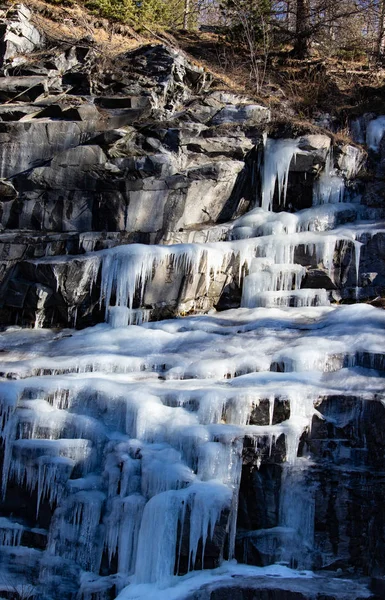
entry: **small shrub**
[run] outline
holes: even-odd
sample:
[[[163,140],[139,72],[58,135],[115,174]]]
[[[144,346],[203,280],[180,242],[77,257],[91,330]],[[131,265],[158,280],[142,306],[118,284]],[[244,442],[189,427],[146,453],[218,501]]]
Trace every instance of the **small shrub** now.
[[[135,8],[132,0],[86,0],[85,7],[98,16],[116,21],[127,22],[134,18]]]

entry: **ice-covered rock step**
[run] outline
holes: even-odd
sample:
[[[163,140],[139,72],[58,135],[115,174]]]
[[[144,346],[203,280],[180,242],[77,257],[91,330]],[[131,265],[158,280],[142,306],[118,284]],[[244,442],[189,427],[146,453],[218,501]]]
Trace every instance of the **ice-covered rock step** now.
[[[139,246],[133,245],[108,251],[114,254],[97,253],[76,257],[49,259],[41,259],[32,263],[26,262],[20,264],[20,275],[27,281],[10,280],[15,292],[6,298],[6,303],[17,307],[38,305],[40,313],[46,305],[48,309],[53,302],[74,308],[89,296],[93,284],[101,268],[102,274],[102,294],[110,295],[116,286],[118,304],[124,306],[123,289],[117,284],[120,279],[130,287],[124,295],[128,295],[127,303],[132,302],[137,287],[141,289],[142,300],[150,305],[156,305],[156,297],[151,289],[145,295],[145,288],[157,284],[157,288],[161,289],[163,298],[168,298],[171,306],[175,305],[182,294],[182,306],[190,303],[189,297],[201,299],[193,301],[197,305],[205,299],[209,306],[225,286],[236,282],[239,270],[243,264],[248,264],[254,255],[261,255],[275,262],[291,262],[295,260],[316,265],[321,261],[327,269],[331,268],[333,251],[338,243],[350,244],[349,240],[357,245],[356,239],[363,239],[368,246],[372,238],[384,235],[381,226],[369,222],[352,225],[327,234],[305,232],[301,234],[266,236],[253,240],[244,240],[228,243],[196,244],[177,246]],[[130,270],[134,269],[131,276],[124,263],[135,260],[136,266],[131,264]],[[172,279],[167,285],[161,281],[163,269],[165,279],[171,275]],[[210,273],[217,273],[216,284],[210,283]],[[157,264],[157,274],[154,279],[150,271]],[[106,272],[110,273],[110,280],[105,279]],[[109,263],[114,263],[114,270],[109,267]],[[28,280],[37,283],[28,285]],[[190,276],[190,282],[183,281]]]
[[[192,333],[189,320],[181,320],[159,323],[157,327],[133,326],[127,329],[113,329],[105,324],[92,329],[86,330],[82,333],[73,331],[71,337],[64,337],[51,344],[51,340],[46,347],[43,341],[40,347],[35,343],[32,348],[28,342],[15,347],[13,351],[3,354],[1,372],[11,378],[13,373],[19,378],[34,374],[43,375],[76,372],[95,371],[117,373],[136,373],[141,370],[154,371],[165,377],[177,379],[190,377],[201,378],[219,378],[243,372],[268,369],[270,364],[268,356],[274,349],[278,349],[288,339],[301,335],[292,328],[286,333],[282,332],[282,338],[278,339],[274,332],[269,330],[265,332],[264,343],[258,354],[254,353],[256,332],[245,332],[242,346],[239,345],[239,337],[236,323],[231,330],[225,327],[215,327],[216,331],[206,333],[204,320],[200,329],[198,321],[191,321],[192,326],[198,325],[198,331]],[[12,332],[4,334],[5,349],[12,338]],[[222,344],[224,334],[226,338],[226,345]]]
[[[285,566],[277,565],[259,568],[241,565],[222,568],[207,574],[203,574],[195,580],[184,579],[175,588],[171,587],[164,591],[164,595],[146,597],[137,590],[126,589],[118,596],[118,600],[178,600],[182,597],[186,600],[225,600],[230,597],[239,600],[320,600],[324,597],[330,600],[364,600],[374,598],[366,582],[340,578],[303,571],[293,571]]]
[[[287,345],[287,339],[277,340],[273,332],[269,332],[263,340],[264,344],[258,354],[253,353],[257,333],[246,334],[243,340],[243,347],[238,349],[234,357],[230,352],[240,340],[235,336],[227,339],[227,348],[223,347],[223,335],[216,334],[204,344],[198,344],[189,350],[184,346],[183,340],[189,336],[181,334],[174,339],[175,349],[164,347],[164,353],[159,352],[146,357],[137,355],[137,351],[133,350],[120,353],[109,352],[108,354],[87,351],[80,357],[73,357],[63,354],[47,359],[42,358],[18,360],[0,363],[0,370],[7,378],[69,374],[99,373],[125,373],[134,375],[140,371],[155,372],[157,377],[168,380],[191,379],[226,379],[250,372],[269,370],[271,358],[281,346]],[[295,333],[295,337],[301,334]],[[294,339],[292,334],[289,338]]]
[[[38,489],[37,509],[38,513],[40,501],[46,496],[50,494],[50,502],[56,501],[58,495],[63,492],[63,485],[70,476],[75,466],[83,473],[87,473],[94,465],[95,457],[91,443],[85,439],[61,439],[57,440],[37,439],[13,439],[5,436],[5,452],[3,464],[2,487],[4,494],[10,481],[13,480],[21,487],[24,483],[30,491]]]
[[[344,223],[354,221],[358,218],[363,218],[371,212],[366,208],[354,203],[342,203],[344,204],[320,206],[302,210],[295,213],[283,212],[276,213],[265,211],[261,208],[256,208],[250,211],[245,215],[235,220],[231,226],[230,234],[233,239],[241,239],[268,235],[285,233],[290,234],[303,231],[326,231]],[[373,214],[381,216],[383,213],[379,210]]]
[[[196,446],[198,439],[203,435],[201,444],[211,440],[222,441],[246,437],[271,440],[263,445],[268,449],[277,437],[291,435],[291,419],[303,428],[309,421],[314,407],[329,398],[340,398],[344,404],[344,388],[338,389],[333,380],[320,379],[320,374],[311,374],[312,385],[301,380],[297,374],[271,373],[246,376],[237,380],[235,389],[214,388],[190,390],[186,389],[172,390],[152,389],[147,391],[147,402],[143,406],[143,390],[129,392],[141,400],[137,407],[127,397],[113,402],[109,414],[104,410],[99,418],[111,431],[143,439],[167,439],[177,448],[183,439],[181,448],[191,453],[192,444]],[[26,485],[38,492],[37,506],[52,489],[47,482],[52,481],[59,488],[65,483],[75,466],[73,459],[59,458],[44,455],[31,462]],[[360,376],[360,387],[355,389],[354,397],[358,402],[374,400],[383,389],[383,379],[378,382],[375,377],[366,374]],[[111,398],[100,399],[91,386],[83,397],[93,398],[93,402],[89,404],[76,397],[70,407],[75,414],[88,413],[97,400],[94,410],[100,414],[102,407],[111,404]],[[351,381],[354,373],[345,371],[341,381]],[[207,426],[216,423],[218,428],[199,428],[199,424]],[[55,495],[47,498],[51,504],[56,499]],[[156,414],[156,420],[149,418],[149,412]],[[6,442],[9,448],[13,441],[6,437]],[[247,387],[253,383],[261,389]],[[180,401],[176,404],[171,400],[172,396]],[[266,425],[283,425],[270,429]],[[345,401],[354,399],[350,394]],[[18,468],[24,474],[24,466]]]
[[[0,546],[20,546],[22,536],[24,529],[23,525],[13,520],[9,519],[5,517],[0,517]]]
[[[0,585],[0,593],[3,591],[12,591],[19,586],[21,590],[25,589],[31,592],[35,591],[34,586],[38,584],[40,572],[40,564],[43,557],[43,552],[34,548],[18,547],[13,547],[10,546],[1,548],[0,557],[0,567],[3,578],[7,581],[2,581]]]
[[[44,550],[47,543],[47,539],[48,531],[40,528],[32,528],[26,525],[23,519],[20,519],[21,523],[14,517],[10,518],[4,517],[0,517],[0,546],[8,546],[17,547],[21,546],[30,548],[33,547]],[[2,509],[4,513],[4,505]],[[13,508],[16,509],[15,505]]]
[[[328,306],[330,303],[327,291],[323,289],[299,289],[290,291],[286,290],[256,292],[252,294],[249,293],[245,301],[242,300],[242,305],[250,308],[257,307],[273,308],[276,307],[287,307],[292,306],[296,307],[321,306]]]
[[[290,409],[295,397],[310,398],[317,402],[320,397],[342,393],[347,380],[357,397],[370,398],[382,390],[383,381],[375,371],[355,368],[338,373],[314,371],[271,372],[267,371],[240,376],[232,380],[173,380],[162,382],[149,378],[134,382],[115,375],[108,375],[93,377],[38,377],[3,384],[8,401],[2,390],[3,408],[7,409],[11,404],[19,423],[36,424],[32,431],[38,432],[37,426],[42,422],[55,438],[63,431],[63,423],[78,420],[79,426],[78,435],[83,432],[90,439],[100,434],[100,429],[95,422],[95,415],[109,427],[121,429],[127,426],[127,411],[139,411],[143,403],[155,410],[156,405],[161,412],[161,405],[175,410],[175,416],[181,408],[185,408],[191,413],[196,413],[201,424],[225,422],[243,425],[250,422],[252,412],[258,408],[273,415],[277,402],[286,401]],[[32,406],[36,403],[35,410],[26,410],[23,395],[32,396],[35,388],[46,400],[27,400]],[[46,407],[50,402],[57,408],[47,411]],[[109,402],[111,411],[109,416],[106,410]],[[74,416],[85,414],[84,419]],[[89,427],[84,427],[83,422]]]
[[[102,443],[107,433],[99,421],[89,416],[72,415],[62,410],[53,407],[45,400],[20,400],[18,404],[17,421],[17,437],[24,439],[30,439],[34,438],[45,439],[57,439],[61,438],[76,439],[88,439],[95,443]]]
[[[111,375],[84,378],[62,377],[41,377],[5,384],[10,403],[12,396],[13,427],[25,434],[48,435],[55,438],[66,435],[68,424],[78,421],[77,435],[84,434],[91,441],[100,436],[99,442],[107,443],[104,428],[137,436],[145,424],[145,411],[156,412],[159,420],[177,419],[182,417],[193,422],[195,413],[196,424],[221,423],[244,425],[265,425],[279,423],[289,418],[293,410],[297,411],[297,402],[318,404],[321,398],[344,394],[347,381],[355,397],[369,400],[379,395],[383,388],[383,379],[379,377],[376,371],[351,369],[343,369],[340,373],[328,372],[261,372],[240,376],[233,380],[174,380],[163,383],[152,379],[143,379],[139,382],[131,381]],[[29,411],[27,425],[35,424],[33,430],[25,428],[26,414],[24,396],[33,396],[35,390],[47,400],[27,401],[37,405],[32,417]],[[58,409],[50,411],[50,420],[46,416],[46,409],[39,411],[42,402],[53,404]],[[9,427],[5,427],[3,434],[9,442]],[[341,357],[334,356],[334,364],[339,359],[337,366],[341,366]],[[6,425],[12,413],[3,416]],[[1,409],[7,411],[10,405],[6,403]],[[38,429],[42,422],[45,429]]]
[[[302,210],[295,213],[281,212],[277,213],[267,212],[260,208],[255,208],[242,217],[235,220],[230,226],[229,237],[233,239],[244,239],[268,235],[285,233],[289,234],[307,231],[329,231],[346,223],[364,221],[381,222],[384,218],[384,208],[372,208],[355,203],[343,203],[336,205],[324,205]]]
[[[67,257],[55,257],[19,263],[17,277],[11,280],[10,285],[14,287],[14,295],[5,299],[5,303],[18,315],[21,310],[24,317],[31,313],[34,322],[56,319],[71,316],[75,323],[77,318],[101,316],[100,307],[104,307],[105,318],[111,306],[134,308],[140,307],[153,309],[156,316],[208,309],[219,302],[226,294],[226,289],[232,290],[236,298],[246,268],[256,256],[263,257],[275,263],[298,263],[315,267],[321,265],[331,276],[336,245],[345,243],[346,251],[351,253],[350,246],[356,244],[353,229],[339,232],[308,232],[265,236],[251,239],[205,244],[193,244],[169,246],[149,246],[134,244],[79,256]],[[126,314],[130,323],[130,313]]]
[[[318,371],[326,372],[338,370],[348,366],[355,366],[354,357],[347,347],[346,342],[336,341],[332,344],[327,338],[322,338],[299,340],[298,344],[287,347],[272,357],[270,370],[281,372]]]
[[[336,355],[343,365],[346,357],[354,357],[357,352],[383,355],[384,330],[383,313],[376,308],[366,305],[331,308],[326,307],[295,309],[244,309],[214,314],[203,317],[185,318],[117,329],[102,325],[82,331],[73,331],[71,335],[54,341],[50,338],[44,343],[45,332],[40,336],[32,335],[33,340],[40,337],[40,344],[32,343],[22,336],[19,345],[9,352],[3,352],[0,369],[4,376],[22,378],[35,375],[94,372],[117,373],[131,373],[136,379],[138,371],[156,372],[155,376],[170,379],[221,379],[255,371],[268,371],[273,363],[279,363],[296,364],[299,370],[311,370],[313,365],[325,365],[325,356]],[[5,349],[12,347],[12,330],[1,335]],[[357,338],[357,326],[363,333]],[[5,389],[5,402],[9,392]]]

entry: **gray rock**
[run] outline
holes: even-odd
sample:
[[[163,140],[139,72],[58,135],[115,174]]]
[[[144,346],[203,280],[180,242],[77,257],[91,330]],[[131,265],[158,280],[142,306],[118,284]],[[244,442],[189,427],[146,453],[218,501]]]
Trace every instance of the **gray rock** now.
[[[96,129],[97,123],[91,122],[80,123],[68,121],[46,121],[42,119],[36,121],[24,122],[14,122],[0,123],[0,176],[6,178],[14,176],[51,159],[57,154],[86,140]]]
[[[342,584],[341,580],[326,575],[315,578],[278,578],[273,576],[263,577],[246,577],[242,575],[234,575],[232,579],[222,582],[215,582],[204,585],[197,591],[187,596],[185,600],[364,600],[372,597],[370,592],[364,583],[344,579]]]
[[[226,123],[238,123],[250,125],[268,123],[271,117],[270,110],[262,105],[228,105],[218,112],[211,120],[211,125],[218,125]]]
[[[337,157],[337,165],[339,169],[347,179],[351,179],[357,176],[360,171],[364,165],[367,157],[365,151],[361,148],[351,145],[347,144],[339,147],[340,152]]]
[[[2,52],[2,62],[11,62],[16,56],[30,53],[39,48],[43,45],[44,39],[38,30],[31,22],[32,13],[24,4],[17,4],[9,11],[2,15],[0,22],[1,33],[4,45]]]
[[[331,144],[331,140],[329,136],[318,134],[312,134],[301,137],[299,141],[299,146],[300,152],[296,154],[290,166],[290,170],[293,172],[315,172],[319,171],[326,161],[327,156],[330,150]]]
[[[4,77],[0,78],[0,98],[2,101],[15,100],[24,101],[28,102],[33,101],[42,94],[48,92],[49,87],[52,89],[62,90],[59,82],[50,82],[46,77],[38,76],[31,77],[15,76],[11,77]]]

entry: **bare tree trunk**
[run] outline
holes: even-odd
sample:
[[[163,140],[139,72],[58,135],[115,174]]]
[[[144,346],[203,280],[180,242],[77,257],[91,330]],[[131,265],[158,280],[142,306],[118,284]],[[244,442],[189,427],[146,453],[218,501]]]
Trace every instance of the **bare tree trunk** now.
[[[380,9],[378,23],[377,46],[376,50],[377,58],[380,59],[383,57],[385,48],[385,0],[381,0],[380,5]]]
[[[190,4],[190,0],[185,0],[184,5],[184,18],[183,25],[184,29],[188,29],[189,22]]]
[[[287,28],[290,32],[295,30],[295,22],[293,14],[293,0],[288,0],[286,3],[286,12],[285,19]]]
[[[333,3],[329,3],[329,4],[326,10],[326,15],[328,22],[328,33],[331,41],[335,42],[335,22],[334,20],[335,6]]]
[[[310,44],[310,0],[297,0],[296,7],[296,39],[294,47],[294,55],[299,58],[305,58],[309,54]]]
[[[286,11],[285,20],[289,29],[290,26],[290,20],[291,22],[290,16],[291,4],[290,0],[287,0],[286,5]]]

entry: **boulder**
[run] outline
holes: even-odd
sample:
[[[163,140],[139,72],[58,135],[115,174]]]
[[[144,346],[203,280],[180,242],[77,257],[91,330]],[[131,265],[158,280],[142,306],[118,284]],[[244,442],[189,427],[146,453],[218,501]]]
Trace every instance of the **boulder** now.
[[[310,134],[300,138],[298,147],[300,151],[295,156],[290,166],[290,172],[318,172],[325,163],[331,147],[331,141],[330,136],[318,134]]]
[[[210,120],[211,125],[220,125],[226,123],[237,123],[245,125],[252,125],[268,123],[271,117],[270,109],[260,105],[246,104],[242,104],[240,105],[228,105],[215,114],[211,121]]]
[[[1,36],[3,41],[1,55],[1,63],[12,63],[12,59],[20,55],[26,55],[41,47],[44,42],[44,38],[32,22],[32,13],[24,4],[17,4],[7,11],[2,11],[0,22],[0,26]]]
[[[364,583],[339,579],[326,576],[313,578],[295,577],[297,578],[266,576],[247,576],[235,573],[230,578],[229,574],[224,581],[218,581],[204,585],[198,590],[186,596],[186,600],[361,600],[373,598],[368,588]]]

